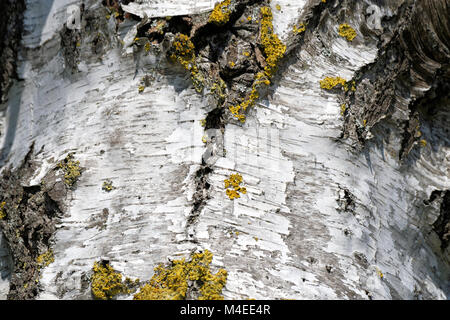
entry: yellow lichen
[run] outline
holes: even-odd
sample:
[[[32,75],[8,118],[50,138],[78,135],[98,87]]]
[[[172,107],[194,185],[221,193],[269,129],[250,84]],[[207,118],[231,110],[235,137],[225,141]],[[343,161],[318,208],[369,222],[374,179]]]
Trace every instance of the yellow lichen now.
[[[54,262],[54,258],[53,251],[51,250],[49,250],[44,253],[40,255],[36,258],[36,262],[37,262],[39,268],[43,268],[48,266],[49,265]]]
[[[273,31],[273,23],[272,25],[273,16],[270,7],[262,7],[261,10],[262,17],[261,22],[261,40],[266,58],[266,62],[265,73],[269,78],[273,76],[277,68],[277,64],[281,59],[283,57],[286,50],[286,45],[284,45],[278,37]]]
[[[141,85],[138,87],[138,92],[141,93],[145,90],[145,86]]]
[[[148,52],[150,51],[151,47],[151,46],[150,42],[146,42],[146,44],[144,46],[145,51]]]
[[[293,32],[299,34],[297,33],[301,33],[305,31],[306,29],[306,25],[304,23],[300,23],[297,27],[297,25],[294,25],[293,30]]]
[[[203,77],[199,71],[195,61],[196,58],[194,45],[187,35],[183,34],[177,34],[173,43],[172,50],[170,57],[173,61],[179,62],[186,70],[190,71],[191,75],[191,79],[197,92],[201,92],[203,88]]]
[[[423,147],[426,147],[427,145],[427,141],[425,139],[421,139],[420,141],[420,145]]]
[[[377,274],[380,278],[381,279],[385,278],[384,277],[384,276],[381,270],[377,268],[377,270],[376,268]]]
[[[225,99],[226,97],[225,93],[227,88],[226,84],[220,77],[219,80],[213,83],[210,89],[210,92],[220,101],[226,100]]]
[[[238,173],[230,175],[229,179],[225,179],[224,182],[225,188],[227,189],[226,191],[226,195],[230,198],[228,199],[233,200],[237,198],[241,198],[239,192],[243,194],[244,194],[248,193],[245,187],[241,187],[240,185],[243,181],[243,177]]]
[[[339,30],[338,31],[340,36],[344,37],[345,38],[349,41],[351,41],[355,38],[357,34],[355,30],[349,24],[345,23],[339,26]]]
[[[74,161],[73,158],[73,153],[69,153],[65,159],[58,163],[58,165],[57,165],[64,173],[65,184],[70,187],[74,185],[74,184],[78,179],[81,174],[81,169],[79,165],[81,163],[78,161]]]
[[[91,292],[95,299],[109,300],[118,294],[123,293],[128,293],[127,287],[122,282],[122,275],[118,272],[113,269],[108,263],[103,263],[95,262],[93,268],[93,275],[91,279]]]
[[[181,300],[186,298],[188,287],[188,281],[195,281],[200,287],[200,293],[199,300],[222,300],[221,292],[226,283],[227,275],[227,271],[221,268],[215,275],[211,273],[210,266],[213,256],[209,249],[201,253],[194,253],[191,257],[190,261],[186,263],[185,259],[171,261],[171,265],[167,267],[160,265],[155,268],[155,273],[148,283],[141,287],[139,292],[133,296],[135,300]]]
[[[6,217],[6,211],[5,213],[4,208],[6,204],[7,203],[3,201],[3,202],[0,203],[0,220],[5,219]]]
[[[282,10],[281,9],[281,6],[278,4],[275,6],[278,11]]]
[[[231,0],[225,0],[215,5],[215,7],[209,17],[209,21],[218,25],[222,25],[228,22],[231,14],[231,10],[230,8],[231,4]]]
[[[228,107],[234,117],[242,122],[245,122],[245,112],[248,107],[253,106],[256,101],[259,97],[259,87],[263,84],[267,86],[270,85],[270,80],[275,73],[279,62],[283,57],[286,51],[286,44],[285,46],[273,31],[273,22],[272,24],[273,16],[270,7],[265,6],[261,8],[261,43],[265,56],[266,65],[263,72],[257,73],[254,80],[250,93],[243,102],[237,105]],[[229,194],[235,195],[231,190]]]
[[[107,192],[109,192],[116,188],[112,185],[112,181],[111,180],[107,180],[103,182],[102,189],[103,190]]]
[[[344,90],[347,91],[348,91],[348,87],[347,82],[345,79],[338,76],[339,77],[327,77],[320,81],[320,87],[323,89],[330,90],[334,88],[339,85],[341,85]]]
[[[341,104],[341,109],[340,107],[341,111],[341,112],[342,117],[345,113],[346,109],[346,104]]]

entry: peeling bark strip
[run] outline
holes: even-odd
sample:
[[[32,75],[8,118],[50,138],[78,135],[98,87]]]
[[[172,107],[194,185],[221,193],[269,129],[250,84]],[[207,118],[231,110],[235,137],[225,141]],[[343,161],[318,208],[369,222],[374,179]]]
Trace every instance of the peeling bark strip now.
[[[377,58],[375,62],[362,68],[355,77],[357,88],[356,92],[347,92],[347,101],[349,106],[345,121],[343,136],[353,138],[362,144],[371,137],[370,130],[385,118],[392,119],[400,126],[404,126],[404,136],[399,158],[406,158],[413,145],[421,137],[420,126],[421,117],[417,109],[417,103],[427,96],[428,92],[434,91],[439,88],[440,94],[445,94],[450,78],[450,0],[426,0],[422,1],[406,0],[397,2],[401,4],[394,17],[387,21],[387,30],[383,34],[384,38]],[[425,108],[433,108],[432,104],[427,103]]]
[[[17,53],[20,46],[20,42],[22,35],[23,23],[23,14],[25,10],[25,0],[2,0],[0,3],[0,11],[2,15],[2,19],[0,19],[0,62],[1,60],[0,69],[0,103],[4,102],[7,93],[12,83],[12,79],[17,77],[16,72]]]
[[[44,177],[39,185],[27,185],[26,181],[35,174],[38,165],[32,161],[33,147],[19,167],[13,170],[5,169],[2,174],[0,186],[0,203],[3,203],[2,209],[4,216],[0,221],[0,227],[8,244],[13,261],[13,269],[9,293],[7,298],[15,300],[34,299],[39,291],[39,280],[40,270],[53,261],[53,254],[51,248],[51,240],[55,230],[56,221],[63,211],[63,203],[67,190],[61,179],[57,180],[57,173],[54,169]]]

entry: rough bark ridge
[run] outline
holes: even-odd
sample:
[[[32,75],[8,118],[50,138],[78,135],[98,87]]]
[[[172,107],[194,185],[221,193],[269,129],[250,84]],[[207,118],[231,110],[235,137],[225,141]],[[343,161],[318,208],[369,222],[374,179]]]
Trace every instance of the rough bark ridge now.
[[[445,99],[445,106],[448,107],[448,98],[450,74],[450,22],[448,18],[450,11],[450,3],[446,0],[428,1],[396,1],[399,6],[398,14],[388,19],[385,29],[380,35],[381,39],[378,56],[375,61],[359,70],[354,78],[357,84],[356,92],[349,92],[346,100],[350,106],[346,112],[346,118],[343,133],[344,137],[351,137],[362,143],[373,136],[370,130],[386,117],[395,123],[404,132],[399,152],[399,159],[405,159],[413,147],[422,139],[422,144],[426,143],[428,137],[422,135],[421,124],[425,119],[427,114],[436,113],[437,108],[435,99]]]
[[[39,293],[39,285],[40,269],[46,266],[53,258],[51,247],[52,236],[56,229],[56,219],[62,215],[63,201],[66,195],[66,189],[61,179],[57,179],[56,171],[51,171],[41,180],[40,184],[30,185],[27,183],[34,174],[39,164],[33,162],[33,147],[17,169],[5,169],[2,173],[2,179],[0,187],[0,203],[2,203],[2,212],[4,216],[0,221],[0,227],[8,244],[13,263],[12,274],[8,299],[22,300],[27,299],[34,299]]]

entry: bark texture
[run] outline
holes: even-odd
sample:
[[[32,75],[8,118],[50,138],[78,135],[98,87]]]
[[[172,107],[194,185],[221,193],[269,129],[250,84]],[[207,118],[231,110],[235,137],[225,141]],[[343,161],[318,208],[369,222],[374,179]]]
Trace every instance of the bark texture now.
[[[133,278],[133,288],[146,283],[155,273],[154,268],[175,259],[188,258],[195,252],[213,252],[210,274],[227,274],[222,296],[227,299],[448,299],[450,292],[450,151],[449,118],[450,38],[450,0],[340,0],[224,0],[220,18],[214,18],[215,1],[202,0],[76,1],[29,1],[1,3],[11,18],[0,25],[2,50],[10,63],[1,68],[2,120],[1,140],[0,229],[0,299],[92,299],[91,282],[98,269]],[[230,200],[227,181],[234,174],[240,174],[239,198]],[[80,27],[74,29],[66,14],[71,5],[80,7]],[[327,77],[345,79],[345,83],[326,91],[319,82]],[[65,171],[59,163],[71,153],[83,172],[79,177],[77,164]],[[346,23],[357,32],[351,42],[339,34],[339,27]],[[131,299],[134,293],[119,281],[117,299]],[[191,281],[184,297],[198,297],[203,288]],[[380,28],[374,27],[370,8],[379,8]]]

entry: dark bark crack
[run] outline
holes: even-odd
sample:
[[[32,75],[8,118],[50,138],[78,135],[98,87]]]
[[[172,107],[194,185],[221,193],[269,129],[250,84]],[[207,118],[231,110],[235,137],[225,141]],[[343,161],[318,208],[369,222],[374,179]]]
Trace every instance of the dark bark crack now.
[[[362,146],[372,137],[371,129],[386,121],[395,121],[403,132],[399,148],[399,160],[405,159],[419,139],[427,139],[421,136],[420,128],[423,118],[417,107],[428,108],[433,108],[432,100],[437,87],[443,93],[450,77],[450,22],[449,16],[450,0],[428,0],[424,1],[406,0],[398,10],[397,14],[387,22],[389,30],[384,33],[386,39],[390,37],[389,41],[380,41],[378,56],[374,62],[363,67],[357,72],[354,78],[357,88],[356,92],[348,91],[346,97],[347,109],[342,137],[351,138]],[[361,126],[364,121],[365,125]]]
[[[22,36],[23,24],[23,16],[25,9],[25,0],[2,0],[0,3],[0,11],[2,14],[2,19],[0,19],[0,88],[0,103],[5,102],[6,96],[10,87],[11,87],[13,79],[18,79],[16,68],[16,62]]]
[[[4,204],[2,210],[5,215],[0,221],[0,228],[8,244],[9,250],[12,256],[13,264],[10,288],[7,298],[15,300],[33,299],[39,294],[39,283],[40,271],[52,258],[53,254],[51,250],[52,242],[52,237],[56,229],[56,223],[64,211],[63,202],[67,193],[67,189],[57,171],[56,167],[45,175],[40,184],[36,185],[30,185],[26,183],[36,172],[38,165],[33,159],[33,145],[29,152],[18,168],[5,168],[2,174],[0,185],[0,203]]]

